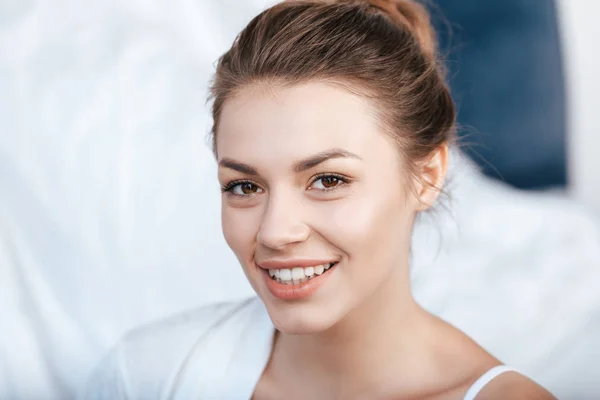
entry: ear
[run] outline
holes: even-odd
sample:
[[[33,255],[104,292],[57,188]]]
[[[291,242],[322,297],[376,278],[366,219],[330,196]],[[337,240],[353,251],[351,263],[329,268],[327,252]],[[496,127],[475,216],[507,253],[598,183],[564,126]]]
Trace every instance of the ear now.
[[[418,202],[417,207],[417,211],[424,211],[434,205],[442,189],[446,177],[448,162],[448,156],[449,150],[447,144],[443,144],[430,156],[418,165],[417,175],[415,179],[416,196]]]

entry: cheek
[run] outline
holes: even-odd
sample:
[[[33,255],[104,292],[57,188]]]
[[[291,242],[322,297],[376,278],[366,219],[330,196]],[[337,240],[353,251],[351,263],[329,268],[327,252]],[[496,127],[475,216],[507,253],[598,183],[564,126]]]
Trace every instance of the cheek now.
[[[322,225],[323,236],[347,254],[351,261],[355,260],[361,265],[368,261],[370,265],[376,259],[378,264],[394,261],[402,254],[398,251],[403,248],[402,244],[410,237],[410,210],[404,206],[404,202],[400,196],[391,196],[379,191],[377,195],[363,196],[346,199],[333,206],[323,214],[323,220],[328,222]]]
[[[258,230],[257,211],[250,209],[239,209],[228,207],[225,203],[222,207],[221,218],[223,235],[228,245],[240,260],[247,260],[253,251]]]

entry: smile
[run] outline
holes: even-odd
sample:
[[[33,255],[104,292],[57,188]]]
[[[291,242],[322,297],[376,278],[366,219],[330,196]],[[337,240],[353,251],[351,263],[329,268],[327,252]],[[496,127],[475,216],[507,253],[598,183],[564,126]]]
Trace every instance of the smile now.
[[[323,274],[338,263],[335,262],[320,265],[305,267],[300,267],[276,269],[269,269],[268,273],[272,280],[274,280],[285,285],[295,285],[306,282],[314,278]]]

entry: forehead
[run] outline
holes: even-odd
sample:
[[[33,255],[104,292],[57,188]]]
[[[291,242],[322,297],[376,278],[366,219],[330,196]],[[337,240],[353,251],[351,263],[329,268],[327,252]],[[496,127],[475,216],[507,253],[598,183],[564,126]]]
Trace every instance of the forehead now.
[[[392,140],[382,133],[372,105],[364,98],[336,85],[317,82],[285,87],[258,85],[244,87],[224,103],[217,133],[217,146],[219,157],[228,157],[255,163],[287,159],[290,163],[297,159],[330,148],[343,148],[368,159],[369,152],[382,152],[384,147],[391,151]]]

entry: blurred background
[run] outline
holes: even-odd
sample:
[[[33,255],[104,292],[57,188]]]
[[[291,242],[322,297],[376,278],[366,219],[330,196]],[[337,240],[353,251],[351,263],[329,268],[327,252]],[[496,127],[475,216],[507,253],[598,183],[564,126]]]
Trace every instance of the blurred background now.
[[[220,197],[214,162],[206,137],[211,124],[206,97],[215,62],[251,18],[274,1],[254,0],[176,0],[168,2],[131,0],[0,0],[0,399],[70,399],[80,390],[93,366],[124,332],[140,324],[211,302],[250,296],[252,292],[220,233]],[[600,3],[587,0],[430,0],[458,110],[465,151],[453,153],[450,211],[423,217],[415,228],[412,265],[415,296],[425,307],[458,326],[506,363],[517,367],[552,390],[561,399],[600,399],[600,166],[597,110],[600,106],[600,55],[595,51],[600,35]]]

